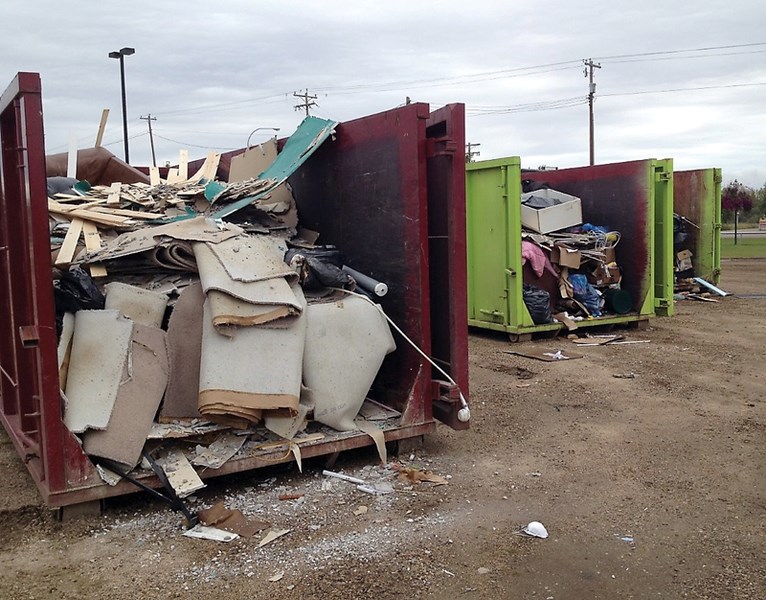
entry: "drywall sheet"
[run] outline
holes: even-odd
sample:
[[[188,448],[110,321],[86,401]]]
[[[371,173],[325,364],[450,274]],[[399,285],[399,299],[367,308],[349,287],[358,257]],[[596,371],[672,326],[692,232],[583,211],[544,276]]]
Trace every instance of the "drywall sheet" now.
[[[287,328],[269,328],[257,326],[235,328],[231,337],[220,335],[213,324],[208,301],[204,307],[200,375],[200,413],[206,414],[205,405],[231,405],[233,415],[240,409],[256,410],[284,408],[297,412],[301,387],[302,361],[306,332],[306,321],[304,312]],[[299,286],[295,286],[296,293],[304,306],[305,300]]]
[[[207,447],[197,446],[197,454],[192,460],[192,464],[213,469],[218,469],[235,455],[242,447],[247,439],[247,435],[237,435],[236,433],[226,432],[221,435],[211,444]]]
[[[94,262],[114,259],[151,250],[169,239],[216,243],[242,234],[243,230],[235,224],[217,222],[211,219],[203,217],[190,218],[162,225],[147,227],[121,234],[100,251],[88,255],[88,262]]]
[[[338,122],[308,116],[302,122],[294,133],[289,138],[275,160],[264,172],[259,175],[259,179],[273,179],[274,183],[255,195],[241,199],[222,208],[212,215],[216,218],[223,218],[257,201],[267,195],[273,188],[287,180],[319,147],[333,132]]]
[[[220,281],[225,273],[228,279],[244,282],[262,281],[277,278],[286,278],[291,282],[297,280],[297,274],[283,261],[287,248],[284,240],[263,234],[245,235],[223,241],[218,244],[194,244],[194,250],[200,273],[200,280]],[[210,286],[206,284],[206,291]]]
[[[167,295],[119,282],[111,282],[105,286],[106,299],[104,308],[117,310],[125,317],[131,319],[134,323],[157,328],[161,327],[163,320],[168,300]]]
[[[71,355],[65,393],[67,400],[64,415],[64,422],[71,432],[80,433],[88,429],[105,429],[108,424],[120,385],[132,337],[133,323],[119,314],[117,310],[83,310],[76,313]]]
[[[168,331],[168,350],[170,362],[169,382],[160,414],[160,420],[164,422],[180,418],[199,418],[198,402],[200,358],[201,354],[203,307],[205,297],[200,283],[195,283],[183,289],[174,307],[169,320]]]
[[[304,357],[304,384],[309,390],[305,395],[314,405],[314,420],[342,431],[355,430],[354,418],[359,411],[386,355],[394,350],[396,346],[387,322],[377,307],[367,300],[354,296],[350,296],[339,301],[309,305],[307,309],[307,327]]]
[[[229,177],[229,183],[240,182],[256,178],[271,165],[277,156],[277,139],[271,138],[264,142],[246,149],[242,154],[232,157],[230,166]]]
[[[139,462],[142,451],[167,385],[169,368],[166,340],[166,333],[158,328],[134,324],[130,353],[130,358],[124,367],[123,380],[120,386],[108,426],[104,431],[87,431],[84,435],[83,446],[86,453],[115,461],[131,469]]]
[[[296,414],[284,414],[284,411],[264,411],[263,418],[265,428],[285,439],[293,439],[297,433],[304,430],[307,425],[307,415],[314,407],[301,401]]]
[[[205,486],[183,452],[178,449],[172,448],[165,451],[157,458],[156,462],[162,469],[168,479],[171,486],[180,498],[186,497]]]

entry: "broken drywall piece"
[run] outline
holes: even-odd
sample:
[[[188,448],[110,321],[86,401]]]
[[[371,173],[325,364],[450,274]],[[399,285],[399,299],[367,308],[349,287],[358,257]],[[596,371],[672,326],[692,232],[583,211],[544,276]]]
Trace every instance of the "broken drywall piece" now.
[[[306,404],[302,400],[298,405],[297,412],[292,415],[284,415],[282,411],[264,411],[263,418],[265,428],[285,439],[289,440],[295,437],[295,435],[306,427],[308,413],[313,410],[313,406]]]
[[[246,181],[257,177],[271,165],[278,155],[277,141],[275,137],[268,140],[248,148],[241,154],[232,157],[231,159],[228,182],[230,183]]]
[[[303,368],[304,385],[310,390],[307,396],[314,404],[314,420],[342,431],[348,431],[358,429],[353,420],[359,411],[386,355],[394,350],[396,346],[387,321],[375,305],[365,299],[353,296],[336,301],[309,305],[307,309],[307,326]]]
[[[359,411],[358,416],[368,421],[383,421],[394,418],[398,418],[402,416],[402,413],[371,399],[367,398],[363,404]]]
[[[203,306],[205,299],[201,283],[196,283],[184,288],[175,304],[169,320],[168,329],[168,347],[170,362],[170,371],[168,385],[160,413],[160,421],[166,421],[181,418],[199,418],[198,400],[200,363],[202,339]]]
[[[104,430],[84,432],[83,447],[87,454],[109,459],[125,466],[130,470],[140,461],[142,451],[167,385],[169,367],[165,332],[158,328],[134,323],[129,362],[130,368],[126,365],[108,425]]]
[[[182,451],[175,449],[167,450],[156,459],[156,463],[160,466],[168,479],[171,486],[180,498],[188,496],[194,492],[205,487],[205,485],[200,478]]]
[[[109,243],[99,251],[89,254],[85,257],[89,263],[116,259],[148,251],[170,240],[178,240],[217,243],[242,234],[243,230],[235,224],[214,220],[202,216],[194,218],[185,219],[162,225],[147,227],[134,231],[123,233]]]
[[[180,439],[188,437],[198,436],[206,434],[225,430],[227,427],[220,424],[202,420],[196,420],[198,421],[186,424],[177,422],[173,423],[154,423],[146,439]]]
[[[208,509],[199,510],[197,515],[203,525],[212,526],[239,534],[244,537],[249,537],[262,530],[270,526],[269,522],[257,519],[253,520],[247,519],[241,511],[236,509],[229,509],[225,507],[223,501],[220,501]]]
[[[289,529],[284,529],[282,530],[270,530],[260,541],[258,545],[260,548],[287,534],[292,531]]]
[[[297,280],[298,274],[283,261],[287,248],[284,239],[262,234],[254,235],[243,235],[214,244],[194,244],[193,248],[198,265],[200,277],[203,282],[207,280],[214,281],[226,278],[236,281],[247,283],[285,277],[291,284]]]
[[[187,537],[222,542],[230,542],[239,538],[238,534],[214,527],[198,524],[192,528],[184,532],[183,535]]]
[[[130,319],[135,323],[151,327],[160,328],[162,324],[168,300],[167,295],[119,282],[111,282],[105,285],[105,309],[117,310],[125,317]]]
[[[109,422],[122,379],[132,337],[133,323],[123,317],[115,310],[81,310],[76,313],[70,362],[65,393],[68,400],[64,415],[64,421],[68,429],[75,433],[81,433],[88,429],[105,429]]]
[[[117,485],[121,481],[122,477],[105,467],[99,464],[96,464],[96,469],[101,479],[110,486],[113,487]]]
[[[213,469],[218,469],[235,455],[242,447],[246,440],[246,436],[236,434],[228,432],[218,437],[212,444],[206,448],[199,446],[197,454],[192,460],[192,464]]]

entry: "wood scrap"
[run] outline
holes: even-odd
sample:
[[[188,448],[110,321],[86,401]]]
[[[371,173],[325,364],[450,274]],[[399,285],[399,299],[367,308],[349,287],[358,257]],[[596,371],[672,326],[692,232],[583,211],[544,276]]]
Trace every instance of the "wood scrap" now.
[[[56,266],[68,266],[72,261],[83,227],[83,220],[79,218],[74,218],[71,222],[68,230],[57,256],[55,263]]]
[[[94,252],[101,249],[101,239],[96,226],[91,221],[84,221],[82,228],[87,252]],[[107,270],[102,263],[92,263],[89,266],[91,276],[95,278],[98,277],[103,277],[107,275]]]

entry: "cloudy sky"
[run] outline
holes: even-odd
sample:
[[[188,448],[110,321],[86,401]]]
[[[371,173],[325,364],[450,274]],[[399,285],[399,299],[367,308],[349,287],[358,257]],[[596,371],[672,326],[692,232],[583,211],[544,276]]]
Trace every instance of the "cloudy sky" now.
[[[523,166],[580,166],[588,163],[588,84],[583,72],[583,58],[596,60],[595,145],[596,163],[671,156],[677,170],[721,166],[725,183],[736,178],[757,189],[766,183],[766,4],[761,0],[709,1],[612,0],[527,2],[491,1],[292,1],[224,0],[216,3],[191,0],[182,3],[3,0],[0,10],[0,90],[20,71],[36,71],[42,75],[47,152],[66,152],[70,136],[77,135],[81,147],[93,146],[103,108],[112,110],[103,142],[118,156],[123,156],[119,66],[107,53],[132,46],[137,52],[125,59],[131,164],[151,164],[146,116],[152,114],[158,163],[177,160],[179,148],[187,148],[191,157],[203,157],[208,149],[242,148],[255,128],[280,127],[280,135],[289,135],[303,118],[293,94],[306,90],[317,98],[312,114],[343,121],[396,107],[409,98],[437,107],[452,101],[467,104],[467,141],[478,144],[479,160],[519,155]],[[262,129],[251,136],[252,144],[274,134]]]

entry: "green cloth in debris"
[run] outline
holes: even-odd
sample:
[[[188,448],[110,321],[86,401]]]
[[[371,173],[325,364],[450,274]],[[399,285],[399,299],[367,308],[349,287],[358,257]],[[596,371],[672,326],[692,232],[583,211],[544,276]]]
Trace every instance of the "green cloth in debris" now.
[[[309,116],[305,118],[296,131],[289,137],[282,150],[271,165],[259,175],[258,179],[272,179],[274,183],[252,196],[246,197],[225,206],[213,214],[213,218],[223,218],[251,204],[266,195],[283,182],[299,168],[308,158],[330,135],[338,123],[334,121]]]

